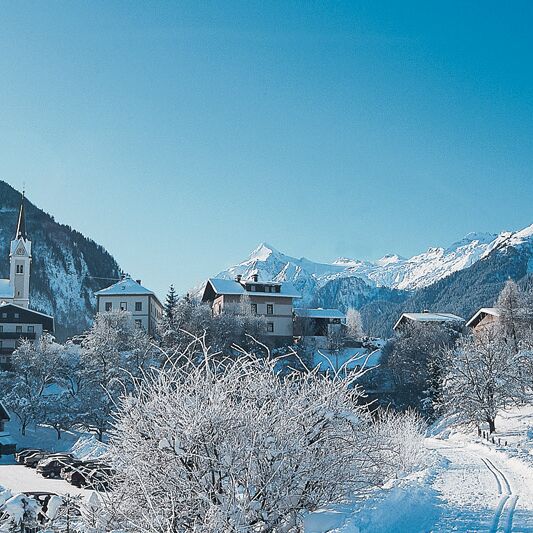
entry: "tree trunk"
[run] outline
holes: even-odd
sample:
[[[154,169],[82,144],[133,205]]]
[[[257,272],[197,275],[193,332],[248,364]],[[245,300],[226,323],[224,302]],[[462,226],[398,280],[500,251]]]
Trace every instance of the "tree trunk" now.
[[[496,431],[495,426],[495,419],[493,418],[488,418],[487,421],[489,425],[489,431],[490,433],[494,433]]]

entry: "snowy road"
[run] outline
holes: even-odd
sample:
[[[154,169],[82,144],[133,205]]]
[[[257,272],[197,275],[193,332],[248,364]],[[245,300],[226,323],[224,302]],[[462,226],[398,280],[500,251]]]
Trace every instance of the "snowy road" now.
[[[512,531],[533,532],[533,471],[526,466],[493,451],[482,445],[461,441],[457,442],[434,439],[427,439],[427,447],[441,454],[449,463],[448,468],[442,470],[433,480],[433,488],[437,490],[442,501],[440,517],[432,531],[482,531],[510,533]]]
[[[90,491],[78,488],[61,479],[47,479],[40,475],[33,469],[17,464],[0,464],[0,486],[11,490],[13,493],[35,491],[52,492],[61,495],[65,494],[76,495],[78,494],[87,495]]]

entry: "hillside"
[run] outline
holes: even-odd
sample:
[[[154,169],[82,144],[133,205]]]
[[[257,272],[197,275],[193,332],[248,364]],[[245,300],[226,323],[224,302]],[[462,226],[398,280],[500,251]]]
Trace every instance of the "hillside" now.
[[[64,339],[68,336],[82,331],[87,328],[94,314],[94,292],[113,282],[100,278],[118,278],[120,273],[119,266],[110,254],[102,247],[68,226],[57,223],[54,218],[41,210],[27,200],[26,207],[27,231],[33,245],[33,256],[30,292],[32,308],[56,316],[56,334],[59,339]],[[4,182],[0,180],[0,278],[9,277],[9,244],[14,235],[20,201],[20,193]]]

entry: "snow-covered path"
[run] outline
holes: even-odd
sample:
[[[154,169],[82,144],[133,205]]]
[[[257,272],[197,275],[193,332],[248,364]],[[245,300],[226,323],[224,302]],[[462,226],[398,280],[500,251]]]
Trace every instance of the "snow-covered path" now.
[[[448,467],[440,471],[433,480],[433,488],[437,490],[443,503],[440,517],[432,531],[482,531],[510,533],[512,531],[533,532],[533,470],[515,460],[494,451],[483,445],[462,440],[451,440],[427,439],[427,447],[434,450],[449,462]]]

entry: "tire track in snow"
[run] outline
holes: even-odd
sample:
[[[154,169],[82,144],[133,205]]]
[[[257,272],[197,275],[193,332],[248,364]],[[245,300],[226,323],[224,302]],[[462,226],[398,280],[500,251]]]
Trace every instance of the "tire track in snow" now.
[[[509,481],[503,472],[489,459],[480,456],[481,460],[494,476],[497,482],[498,488],[498,492],[501,496],[500,501],[495,511],[490,531],[491,533],[495,533],[501,530],[505,533],[512,533],[512,527],[513,517],[518,498],[519,497],[513,494]],[[502,520],[503,513],[507,503],[509,503],[506,510],[506,516],[505,520]],[[504,522],[503,529],[499,527],[500,521]]]

